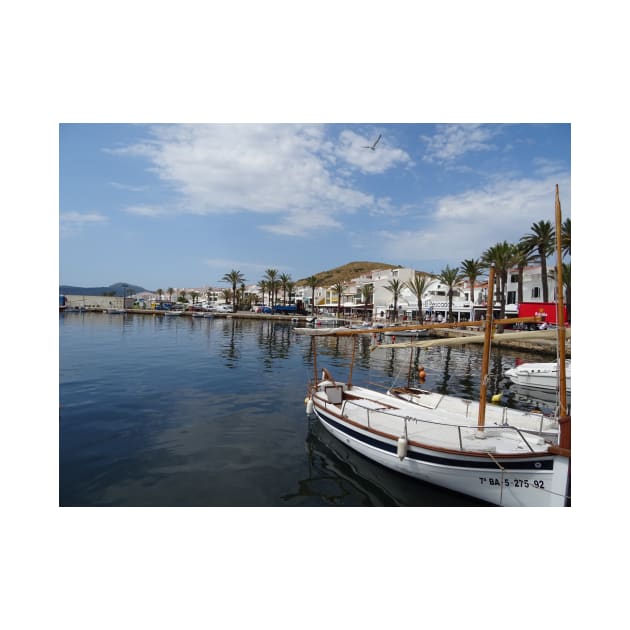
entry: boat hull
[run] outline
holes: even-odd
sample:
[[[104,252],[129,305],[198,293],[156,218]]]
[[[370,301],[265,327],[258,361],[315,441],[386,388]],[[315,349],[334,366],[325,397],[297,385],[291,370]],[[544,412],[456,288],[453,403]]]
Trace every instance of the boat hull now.
[[[520,506],[561,507],[565,505],[566,486],[569,462],[568,458],[546,453],[517,458],[502,458],[498,455],[477,456],[409,445],[406,455],[403,459],[398,458],[396,441],[362,429],[327,411],[318,405],[314,405],[314,412],[326,430],[349,447],[381,465],[419,480],[449,489],[496,505],[507,506]]]
[[[525,363],[505,371],[505,375],[516,385],[533,389],[537,389],[549,391],[556,391],[558,388],[558,374],[557,363]],[[570,362],[567,360],[566,379],[566,388],[567,392],[571,392],[571,375]]]

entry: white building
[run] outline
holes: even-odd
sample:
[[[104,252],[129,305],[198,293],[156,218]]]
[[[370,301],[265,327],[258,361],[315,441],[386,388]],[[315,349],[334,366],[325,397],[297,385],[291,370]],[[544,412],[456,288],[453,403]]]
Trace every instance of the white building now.
[[[344,283],[344,290],[341,300],[341,311],[346,315],[369,316],[376,321],[387,321],[393,319],[393,293],[386,288],[392,280],[397,279],[404,285],[397,302],[397,321],[420,320],[417,298],[406,285],[411,282],[416,272],[410,268],[397,268],[395,269],[378,269]],[[485,316],[488,293],[487,278],[482,278],[474,285],[474,299],[468,278],[462,281],[454,289],[452,303],[452,313],[455,321],[466,321],[472,319],[480,319]],[[422,319],[446,319],[449,311],[448,286],[436,278],[431,278],[422,297]],[[541,266],[530,266],[525,269],[523,275],[523,302],[543,302]],[[333,286],[315,288],[315,307],[319,313],[337,313],[338,297]],[[517,269],[512,269],[508,275],[508,281],[506,289],[506,316],[518,313],[517,297],[518,277]],[[296,299],[302,300],[305,305],[307,312],[311,312],[312,291],[310,287],[301,286],[296,288]],[[371,313],[366,314],[362,294],[362,287],[367,284],[373,285],[373,295]],[[553,280],[549,280],[549,300],[555,301],[557,294]],[[495,311],[499,301],[495,300]]]

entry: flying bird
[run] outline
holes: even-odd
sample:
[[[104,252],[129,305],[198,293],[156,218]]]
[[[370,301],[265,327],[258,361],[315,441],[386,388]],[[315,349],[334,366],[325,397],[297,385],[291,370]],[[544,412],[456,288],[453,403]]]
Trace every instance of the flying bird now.
[[[364,146],[361,148],[365,148],[370,149],[373,151],[374,151],[377,144],[381,138],[381,134],[379,134],[379,135],[375,142],[370,146]]]

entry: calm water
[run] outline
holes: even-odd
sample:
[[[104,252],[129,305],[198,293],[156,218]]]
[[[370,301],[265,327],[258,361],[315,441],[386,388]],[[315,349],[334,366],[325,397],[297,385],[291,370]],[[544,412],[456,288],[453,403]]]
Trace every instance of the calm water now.
[[[60,506],[361,506],[378,505],[435,506],[470,506],[483,504],[466,497],[415,481],[374,464],[333,439],[316,420],[306,419],[304,402],[307,381],[313,374],[310,338],[296,335],[291,324],[266,320],[175,318],[157,316],[60,313]],[[419,357],[407,349],[370,351],[368,336],[357,338],[353,383],[405,384],[410,364],[426,366],[425,388],[469,398],[478,398],[481,346],[424,349]],[[542,360],[539,356],[493,349],[489,393],[504,392],[502,404],[527,409],[543,404],[517,392],[501,374],[517,359]],[[325,365],[340,379],[347,378],[353,342],[351,338],[319,338],[318,367]]]

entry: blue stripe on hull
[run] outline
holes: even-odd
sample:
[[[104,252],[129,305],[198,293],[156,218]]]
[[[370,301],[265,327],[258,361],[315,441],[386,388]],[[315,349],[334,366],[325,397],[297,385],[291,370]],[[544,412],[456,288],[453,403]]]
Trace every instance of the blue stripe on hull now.
[[[496,470],[496,466],[487,459],[470,459],[462,460],[424,453],[419,453],[410,448],[407,452],[407,458],[423,462],[453,467],[487,469]],[[397,446],[363,434],[323,414],[315,405],[314,410],[320,419],[353,438],[366,444],[394,454],[397,454]],[[513,461],[501,459],[501,467],[507,470],[532,471],[553,470],[553,456],[546,458],[541,458],[531,461],[523,461],[519,460]]]

